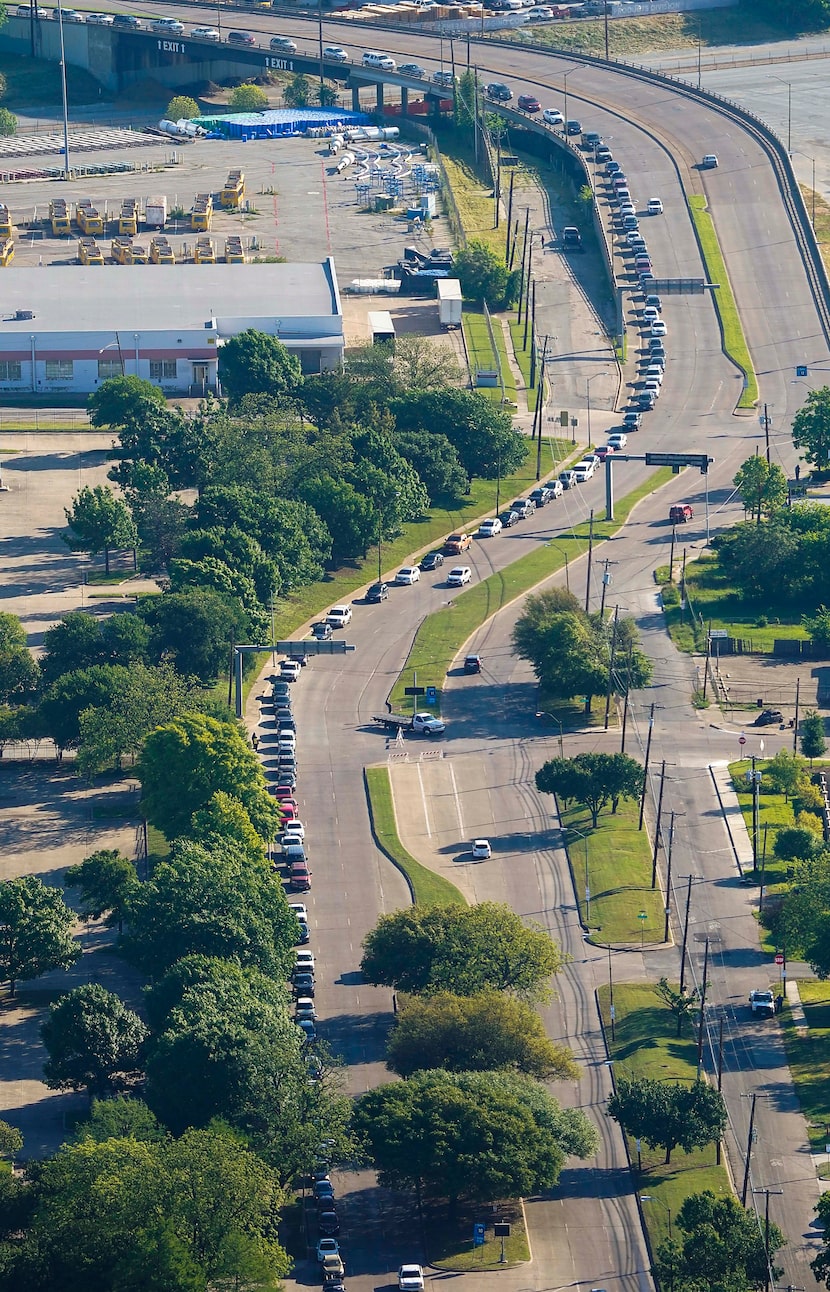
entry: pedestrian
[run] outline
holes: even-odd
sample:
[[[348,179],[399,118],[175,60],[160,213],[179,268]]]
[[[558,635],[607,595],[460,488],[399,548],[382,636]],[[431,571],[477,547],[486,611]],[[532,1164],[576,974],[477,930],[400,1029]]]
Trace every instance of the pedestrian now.
[[[795,479],[798,484],[800,477],[800,473],[801,471],[800,464],[796,464],[795,469]]]
[[[255,752],[259,751],[258,750],[259,742],[259,737],[255,731],[252,735],[251,740],[252,746]]]
[[[782,1012],[784,1000],[783,996],[780,992],[775,999],[775,1013],[778,1014]]]

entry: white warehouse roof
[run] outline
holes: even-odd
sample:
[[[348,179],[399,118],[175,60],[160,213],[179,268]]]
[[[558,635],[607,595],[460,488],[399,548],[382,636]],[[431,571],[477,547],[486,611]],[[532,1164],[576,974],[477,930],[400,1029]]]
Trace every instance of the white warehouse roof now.
[[[202,328],[213,321],[219,336],[237,334],[241,323],[276,334],[306,335],[317,338],[323,333],[342,335],[342,313],[333,260],[329,258],[322,263],[291,263],[236,265],[115,266],[11,268],[3,272],[0,312],[0,335],[26,337],[33,333],[97,333],[119,329],[132,332]],[[33,318],[15,318],[17,312],[32,311]]]

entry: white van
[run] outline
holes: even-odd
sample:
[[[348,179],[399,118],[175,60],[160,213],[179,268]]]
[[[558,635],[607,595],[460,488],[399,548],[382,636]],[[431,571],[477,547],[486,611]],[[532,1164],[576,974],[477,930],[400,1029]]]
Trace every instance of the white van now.
[[[362,57],[362,62],[364,66],[370,67],[393,72],[396,71],[397,65],[396,61],[390,56],[376,51],[366,51]]]

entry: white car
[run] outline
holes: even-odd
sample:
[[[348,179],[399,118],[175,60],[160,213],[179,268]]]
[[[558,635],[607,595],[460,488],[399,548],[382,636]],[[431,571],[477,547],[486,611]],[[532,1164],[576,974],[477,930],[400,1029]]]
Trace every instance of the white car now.
[[[472,857],[477,860],[490,858],[492,854],[492,850],[489,840],[485,839],[474,839],[472,846]]]
[[[159,34],[172,35],[180,35],[184,34],[185,29],[183,24],[178,19],[163,18],[159,18],[151,21],[149,25],[151,30]],[[112,15],[107,15],[110,19],[112,22]],[[91,19],[88,17],[87,22]]]
[[[322,1262],[327,1255],[339,1255],[340,1252],[338,1239],[327,1237],[320,1237],[317,1244],[316,1254],[318,1262]]]
[[[470,582],[472,577],[472,572],[470,567],[462,566],[457,566],[450,570],[447,577],[447,586],[460,587]]]
[[[352,609],[350,605],[336,605],[330,609],[326,616],[326,622],[330,624],[333,628],[341,628],[345,627],[351,622],[352,614]]]
[[[111,26],[114,22],[114,15],[106,13],[89,13],[86,18],[86,23],[92,25],[104,25]]]
[[[552,21],[554,16],[552,9],[547,6],[534,5],[530,10],[528,16],[529,20],[534,21]]]
[[[656,398],[659,396],[662,384],[662,379],[659,379],[648,377],[642,385],[642,389],[646,392],[652,392]]]
[[[607,442],[609,447],[613,448],[616,452],[622,449],[627,445],[627,434],[623,432],[617,432],[610,435]]]
[[[658,215],[663,213],[663,202],[658,198],[652,198],[648,200],[647,211],[649,215]]]
[[[313,999],[309,997],[298,997],[295,1006],[295,1023],[305,1019],[315,1022],[317,1019],[316,1011]],[[338,1254],[335,1252],[329,1252],[325,1254]]]
[[[708,154],[703,156],[701,166],[708,169],[714,168],[718,168],[718,157],[713,154]]]
[[[314,973],[315,965],[315,957],[311,951],[303,949],[298,949],[295,953],[295,972],[309,972]]]
[[[283,660],[280,665],[280,676],[281,680],[290,681],[296,681],[300,674],[301,668],[300,661],[291,659],[292,660]]]
[[[420,571],[418,567],[415,567],[404,567],[399,570],[395,578],[395,584],[401,586],[408,586],[420,581]]]
[[[424,1276],[422,1266],[415,1264],[405,1264],[400,1267],[398,1274],[398,1284],[399,1292],[423,1292],[424,1286]]]
[[[221,41],[221,34],[217,29],[210,27],[203,27],[194,27],[191,32],[192,37],[215,42]]]
[[[294,750],[296,746],[296,734],[292,731],[286,729],[281,731],[280,730],[278,743],[280,750],[284,747]]]
[[[558,126],[564,125],[564,118],[562,113],[553,109],[548,108],[543,110],[542,117],[547,124]]]
[[[337,62],[349,62],[349,57],[347,53],[342,47],[329,45],[323,48],[323,56],[325,60]]]
[[[620,204],[619,213],[623,219],[627,216],[631,216],[636,218],[636,209],[631,201],[627,201]]]
[[[557,478],[548,481],[546,486],[552,494],[553,498],[561,498],[564,492],[564,487],[562,481]]]
[[[643,322],[650,324],[659,320],[661,316],[659,311],[656,307],[650,306],[646,306],[643,310]]]
[[[650,333],[651,337],[665,337],[667,334],[667,328],[665,323],[662,319],[658,319],[651,324]]]
[[[478,533],[480,537],[492,537],[498,535],[502,530],[503,526],[501,521],[498,517],[486,519],[480,523]]]
[[[573,470],[577,483],[584,483],[593,477],[595,469],[594,463],[591,461],[584,460],[576,464]]]
[[[288,903],[289,908],[295,915],[298,920],[303,923],[308,924],[308,912],[305,903],[295,902]]]

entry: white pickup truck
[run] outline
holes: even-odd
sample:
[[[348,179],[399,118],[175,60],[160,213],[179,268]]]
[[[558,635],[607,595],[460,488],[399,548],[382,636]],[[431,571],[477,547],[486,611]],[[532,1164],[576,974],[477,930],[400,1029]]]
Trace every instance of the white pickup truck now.
[[[757,989],[750,992],[749,997],[749,1001],[751,1012],[755,1015],[762,1017],[772,1017],[775,1013],[775,1001],[773,993],[771,989]]]
[[[444,722],[428,712],[421,712],[410,716],[392,714],[375,716],[373,720],[388,730],[405,732],[410,731],[418,735],[431,736],[438,736],[443,734],[446,730]]]

